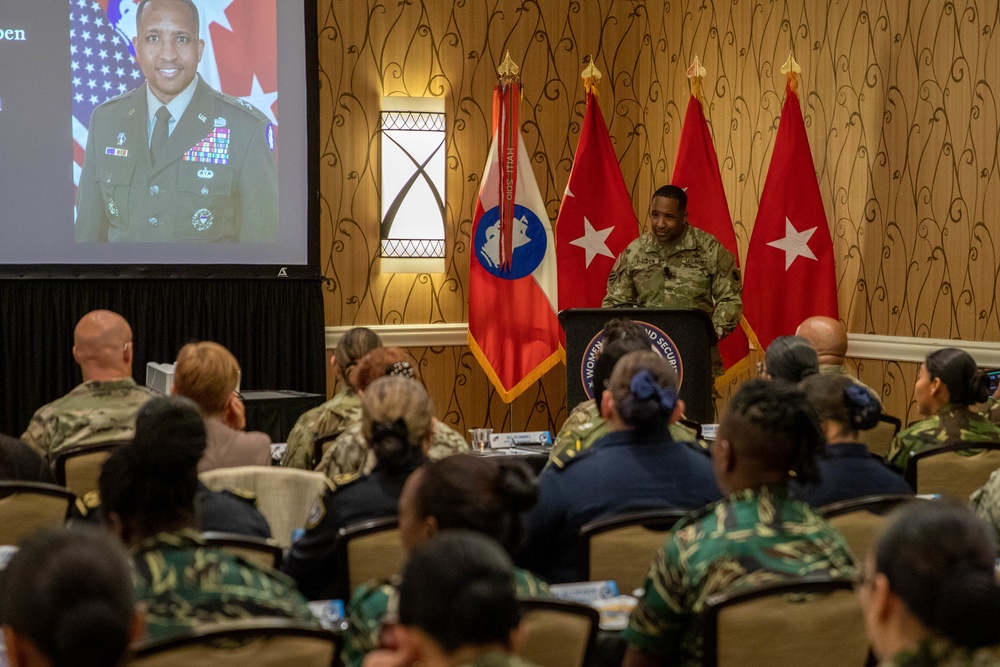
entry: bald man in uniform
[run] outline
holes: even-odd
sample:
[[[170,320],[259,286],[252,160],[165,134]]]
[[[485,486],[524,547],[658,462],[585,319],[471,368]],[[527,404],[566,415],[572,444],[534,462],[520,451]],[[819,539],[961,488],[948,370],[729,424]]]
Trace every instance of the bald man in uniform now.
[[[203,54],[198,10],[191,0],[142,0],[136,9],[137,35],[133,40],[137,62],[146,80],[137,88],[102,104],[93,111],[79,186],[75,235],[77,242],[172,242],[195,241],[268,242],[277,240],[278,182],[274,155],[274,129],[267,116],[243,100],[214,91],[196,73]]]
[[[881,402],[879,394],[866,385],[857,378],[846,371],[845,360],[847,352],[848,342],[846,326],[839,320],[824,316],[812,316],[803,321],[796,330],[795,335],[805,338],[818,355],[820,373],[834,373],[844,375],[860,386],[866,389]]]
[[[132,377],[133,348],[131,327],[121,315],[107,310],[98,310],[87,313],[77,324],[74,334],[73,356],[81,370],[83,382],[66,395],[38,409],[21,438],[40,455],[50,461],[61,451],[77,445],[94,445],[130,439],[134,433],[135,416],[140,406],[156,394],[151,390],[137,385]]]

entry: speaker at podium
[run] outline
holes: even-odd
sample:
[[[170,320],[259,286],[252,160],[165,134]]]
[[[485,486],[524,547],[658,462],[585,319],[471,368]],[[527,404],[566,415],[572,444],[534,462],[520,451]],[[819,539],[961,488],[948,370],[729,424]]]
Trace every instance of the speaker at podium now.
[[[566,335],[567,403],[570,410],[577,404],[594,396],[593,371],[603,343],[602,329],[607,321],[616,318],[629,319],[644,327],[650,338],[651,346],[673,364],[679,379],[679,396],[686,404],[685,417],[700,423],[713,423],[715,419],[711,350],[717,340],[709,315],[698,309],[645,308],[581,308],[561,311],[558,317]]]

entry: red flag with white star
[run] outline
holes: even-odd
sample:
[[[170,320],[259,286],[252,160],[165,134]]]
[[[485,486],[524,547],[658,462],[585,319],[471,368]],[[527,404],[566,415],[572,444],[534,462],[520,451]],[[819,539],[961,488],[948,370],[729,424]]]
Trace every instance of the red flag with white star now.
[[[821,315],[838,318],[838,306],[833,246],[804,125],[797,90],[797,78],[794,70],[789,72],[785,100],[747,256],[744,285],[744,314],[763,350],[778,336],[793,334],[798,325],[807,317]]]
[[[716,152],[699,97],[694,94],[690,97],[682,130],[671,183],[683,188],[688,196],[686,209],[689,223],[715,236],[734,257],[739,266],[739,251],[719,168]],[[725,369],[739,370],[736,365],[749,357],[749,341],[742,327],[738,327],[719,342],[719,349]],[[700,89],[700,78],[696,89]]]
[[[555,230],[558,277],[558,309],[600,307],[606,292],[608,276],[615,260],[628,244],[638,236],[638,224],[611,140],[595,95],[588,91],[585,116],[569,181],[559,211]]]

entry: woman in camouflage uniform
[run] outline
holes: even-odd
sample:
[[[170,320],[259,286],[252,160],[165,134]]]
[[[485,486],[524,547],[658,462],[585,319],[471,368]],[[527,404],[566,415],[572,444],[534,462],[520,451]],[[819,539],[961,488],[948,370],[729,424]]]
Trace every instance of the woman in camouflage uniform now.
[[[989,396],[988,381],[984,373],[980,372],[973,358],[965,351],[954,348],[944,348],[930,353],[920,368],[914,388],[914,398],[921,415],[928,417],[897,434],[889,453],[889,461],[901,468],[906,468],[912,455],[926,448],[957,442],[1000,442],[1000,428],[978,413],[973,411],[970,406],[986,401]]]
[[[1000,663],[996,648],[1000,641],[1000,590],[994,570],[998,546],[989,529],[965,507],[946,501],[909,503],[894,512],[864,567],[865,574],[858,590],[872,647],[884,667],[997,667]]]

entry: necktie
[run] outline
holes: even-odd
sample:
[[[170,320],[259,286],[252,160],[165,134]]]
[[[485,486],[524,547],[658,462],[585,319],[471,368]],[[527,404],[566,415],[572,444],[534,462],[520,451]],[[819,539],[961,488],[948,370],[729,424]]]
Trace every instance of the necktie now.
[[[166,143],[168,138],[168,125],[171,115],[166,106],[162,106],[155,112],[156,119],[152,134],[150,146],[150,152],[151,162],[155,165],[157,158],[160,154]]]

